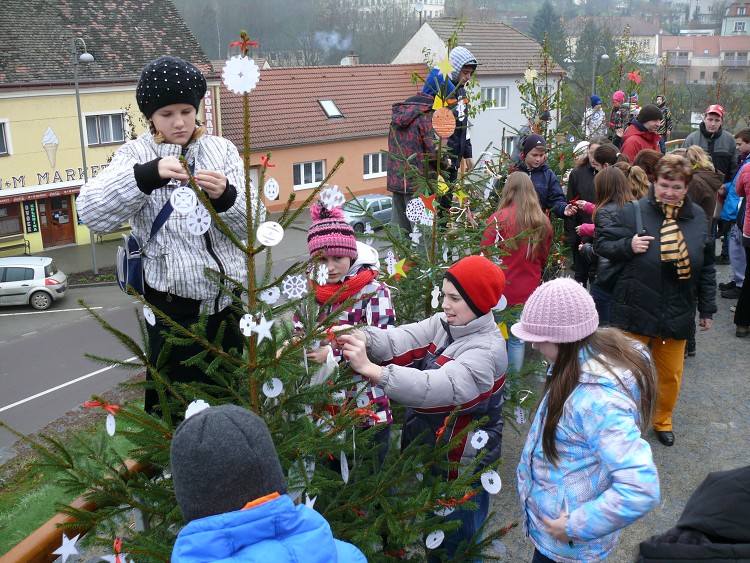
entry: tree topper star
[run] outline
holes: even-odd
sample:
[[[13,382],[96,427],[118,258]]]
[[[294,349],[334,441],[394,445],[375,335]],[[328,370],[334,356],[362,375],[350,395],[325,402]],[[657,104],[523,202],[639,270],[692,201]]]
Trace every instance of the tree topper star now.
[[[75,546],[75,544],[80,537],[80,533],[71,539],[70,540],[63,532],[62,539],[62,545],[56,550],[51,553],[61,556],[63,563],[65,563],[68,557],[79,554]]]
[[[455,70],[448,57],[445,58],[445,59],[437,64],[436,67],[440,72],[441,75],[447,78],[449,77],[450,73],[454,72]]]

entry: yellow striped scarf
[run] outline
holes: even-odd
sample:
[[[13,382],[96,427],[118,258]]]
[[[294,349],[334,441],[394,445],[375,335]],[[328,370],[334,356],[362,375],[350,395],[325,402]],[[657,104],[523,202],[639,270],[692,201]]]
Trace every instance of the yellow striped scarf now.
[[[661,262],[675,262],[678,278],[684,280],[690,279],[691,275],[690,262],[688,251],[683,235],[675,219],[684,202],[684,199],[675,205],[660,203],[661,209],[665,218],[660,229],[661,249]]]

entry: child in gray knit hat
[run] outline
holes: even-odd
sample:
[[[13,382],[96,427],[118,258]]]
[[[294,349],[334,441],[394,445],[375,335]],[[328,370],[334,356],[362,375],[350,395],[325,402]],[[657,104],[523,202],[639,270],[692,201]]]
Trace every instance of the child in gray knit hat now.
[[[195,563],[216,560],[286,562],[366,562],[364,555],[353,545],[334,539],[329,525],[319,513],[304,505],[296,506],[286,494],[286,481],[269,430],[262,418],[247,409],[232,404],[204,409],[188,418],[176,429],[170,448],[173,481],[176,498],[187,524],[180,533],[174,546],[171,560],[175,563]]]

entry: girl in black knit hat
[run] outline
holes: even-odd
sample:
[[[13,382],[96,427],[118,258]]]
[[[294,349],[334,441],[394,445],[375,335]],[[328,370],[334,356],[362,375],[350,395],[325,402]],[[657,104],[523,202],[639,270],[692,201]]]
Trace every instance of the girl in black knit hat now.
[[[205,79],[196,65],[173,56],[163,56],[149,63],[142,72],[136,91],[136,100],[149,125],[149,131],[119,148],[106,168],[82,187],[77,202],[79,217],[93,232],[103,234],[117,230],[125,223],[130,223],[132,232],[144,245],[144,296],[153,309],[159,310],[184,327],[197,323],[202,313],[207,315],[206,338],[213,342],[222,323],[227,324],[221,345],[224,350],[242,350],[244,338],[239,334],[237,317],[230,307],[236,287],[228,279],[244,282],[247,275],[244,254],[211,220],[209,213],[185,185],[189,177],[180,157],[184,157],[198,185],[207,195],[211,205],[232,232],[247,233],[248,222],[242,160],[233,144],[225,139],[207,134],[197,117],[198,110],[207,88]],[[183,362],[204,350],[199,343],[184,346],[174,346],[170,352],[162,375],[172,382],[213,382],[199,366],[184,366]],[[163,333],[172,329],[146,311],[151,364],[155,366],[165,344]],[[145,407],[148,412],[161,411],[154,385],[147,388]],[[152,237],[152,228],[160,215],[163,224]],[[206,270],[219,272],[227,277],[206,276]]]

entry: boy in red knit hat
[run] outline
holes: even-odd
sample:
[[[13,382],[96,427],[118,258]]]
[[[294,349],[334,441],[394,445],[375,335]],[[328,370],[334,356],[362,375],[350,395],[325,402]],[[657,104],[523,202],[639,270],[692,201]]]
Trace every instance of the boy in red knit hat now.
[[[422,321],[386,330],[370,327],[337,336],[337,342],[351,366],[394,400],[409,407],[405,414],[402,439],[403,448],[419,437],[431,444],[448,441],[474,421],[487,417],[487,421],[467,436],[448,456],[450,461],[460,461],[461,467],[445,471],[432,467],[433,472],[452,481],[483,450],[485,454],[473,470],[479,473],[499,458],[501,452],[503,391],[507,361],[505,342],[494,320],[492,310],[499,302],[505,287],[505,277],[500,267],[483,256],[470,256],[458,261],[445,272],[442,286],[443,312]],[[461,521],[461,527],[445,538],[444,550],[451,561],[459,543],[473,538],[488,514],[489,492],[480,487],[472,498],[479,508],[471,512],[459,507],[445,519]],[[447,417],[457,408],[459,414],[446,426]]]

